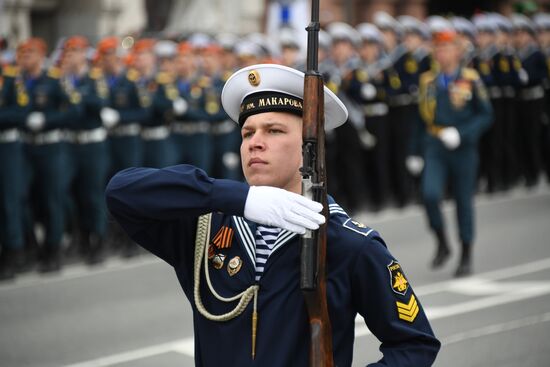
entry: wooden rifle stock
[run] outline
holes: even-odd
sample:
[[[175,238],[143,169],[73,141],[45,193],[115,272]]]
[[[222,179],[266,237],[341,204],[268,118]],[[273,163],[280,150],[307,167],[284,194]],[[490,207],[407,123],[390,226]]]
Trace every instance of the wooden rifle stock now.
[[[324,87],[322,77],[318,70],[319,0],[312,0],[312,20],[307,28],[308,34],[307,68],[304,84],[303,126],[303,166],[301,170],[302,176],[302,194],[307,197],[322,204],[326,223],[315,231],[308,231],[301,238],[301,275],[300,284],[307,308],[310,324],[311,343],[310,348],[310,367],[333,367],[332,336],[327,301],[326,270],[326,251],[328,214],[325,157],[324,106]]]

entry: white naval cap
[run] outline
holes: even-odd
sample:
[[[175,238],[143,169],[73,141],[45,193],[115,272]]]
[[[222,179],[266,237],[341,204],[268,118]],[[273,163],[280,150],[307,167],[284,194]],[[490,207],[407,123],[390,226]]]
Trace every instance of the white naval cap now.
[[[482,32],[493,33],[497,31],[498,30],[498,26],[493,17],[488,14],[477,14],[472,17],[472,22],[478,32]]]
[[[298,38],[300,36],[296,31],[296,30],[290,27],[284,27],[279,30],[278,35],[278,39],[280,48],[290,48],[301,49],[300,44]]]
[[[233,50],[239,40],[238,36],[235,35],[231,33],[221,33],[216,36],[216,40],[217,42],[223,49],[228,50]]]
[[[234,50],[235,54],[239,57],[253,56],[258,57],[263,57],[264,52],[260,46],[256,43],[248,40],[239,40],[235,46]]]
[[[262,33],[258,32],[254,32],[247,35],[244,39],[248,41],[252,42],[259,46],[262,53],[261,57],[267,57],[278,54],[278,48],[272,40],[266,35]]]
[[[330,49],[330,48],[332,44],[332,37],[329,35],[330,34],[322,29],[320,29],[319,32],[319,47],[326,50]]]
[[[449,31],[454,31],[454,28],[451,22],[447,19],[441,16],[437,15],[432,15],[434,16],[431,16],[426,19],[426,23],[430,29],[431,33],[435,33]]]
[[[538,13],[533,16],[533,20],[536,26],[539,30],[544,30],[549,31],[550,29],[550,14],[548,13]]]
[[[535,27],[533,23],[530,18],[523,14],[514,13],[511,17],[511,19],[513,26],[515,30],[523,30],[528,32],[534,35],[536,31],[535,32]]]
[[[175,42],[168,40],[159,40],[161,41],[157,41],[154,47],[154,51],[157,56],[161,58],[169,58],[174,57],[177,53],[177,45]]]
[[[463,17],[457,17],[459,16],[451,18],[451,23],[457,33],[469,36],[469,37],[474,38],[476,35],[476,28],[473,23],[469,20]]]
[[[499,13],[489,13],[488,15],[492,21],[500,31],[510,33],[513,31],[513,26],[511,20],[503,15]]]
[[[384,11],[376,11],[373,16],[373,22],[380,30],[384,30],[388,29],[393,31],[398,34],[400,34],[402,30],[401,24],[392,16],[388,13]]]
[[[361,37],[364,42],[374,42],[379,44],[383,43],[383,36],[379,29],[373,24],[364,22],[366,23],[360,23],[356,28]]]
[[[351,26],[349,24],[342,22],[333,22],[328,25],[326,30],[331,37],[333,42],[341,40],[349,41],[351,43],[355,46],[359,45],[361,41],[361,38],[357,31]]]
[[[193,33],[188,39],[189,44],[194,48],[205,48],[212,44],[213,42],[212,38],[208,35],[204,33]]]
[[[425,39],[429,39],[431,35],[429,28],[425,23],[414,17],[409,15],[402,15],[397,18],[403,29],[404,33],[415,33],[419,35]]]
[[[288,112],[301,116],[303,104],[304,73],[292,68],[275,64],[258,64],[243,68],[235,72],[225,83],[221,96],[222,106],[228,115],[242,127],[247,117],[264,112]],[[337,96],[326,87],[324,87],[324,98],[325,130],[331,130],[345,123],[348,116],[347,109]]]

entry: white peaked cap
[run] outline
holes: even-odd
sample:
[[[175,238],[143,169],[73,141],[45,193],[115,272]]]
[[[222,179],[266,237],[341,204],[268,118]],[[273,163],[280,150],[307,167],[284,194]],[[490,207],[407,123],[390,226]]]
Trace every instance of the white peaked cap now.
[[[346,40],[357,46],[361,41],[360,36],[356,30],[347,23],[339,22],[332,22],[327,27],[327,32],[331,37],[333,41],[340,40]]]
[[[363,41],[365,41],[381,43],[383,42],[383,38],[382,34],[378,28],[373,24],[369,23],[360,23],[356,28],[360,35]]]
[[[275,64],[259,64],[246,67],[237,71],[228,79],[223,88],[221,98],[223,107],[226,112],[235,122],[239,122],[239,117],[241,113],[241,105],[247,97],[261,93],[269,94],[271,92],[285,94],[302,100],[304,90],[304,73],[292,68]],[[325,130],[331,130],[345,123],[347,119],[348,115],[347,109],[337,96],[326,87],[324,87],[324,98]]]
[[[435,15],[433,16],[427,17],[426,22],[431,32],[434,33],[446,31],[450,31],[454,30],[454,28],[451,22],[447,19],[441,16]]]
[[[156,42],[156,43],[154,47],[154,51],[157,56],[162,58],[169,57],[174,57],[177,53],[177,45],[175,42],[168,40],[163,40]]]

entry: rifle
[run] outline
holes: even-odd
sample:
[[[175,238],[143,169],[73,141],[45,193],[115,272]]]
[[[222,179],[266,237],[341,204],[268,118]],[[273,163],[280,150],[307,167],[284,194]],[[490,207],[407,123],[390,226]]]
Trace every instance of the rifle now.
[[[325,161],[324,101],[324,88],[323,79],[318,70],[318,35],[320,27],[319,20],[319,0],[312,0],[311,22],[306,29],[308,33],[307,54],[307,67],[304,84],[303,127],[303,165],[301,169],[302,179],[302,195],[323,204],[323,214],[327,220],[317,231],[308,230],[301,238],[301,267],[300,286],[304,297],[309,318],[311,339],[310,348],[310,367],[333,367],[332,338],[327,302],[326,289],[326,243],[327,237],[326,228],[328,221],[327,189]]]

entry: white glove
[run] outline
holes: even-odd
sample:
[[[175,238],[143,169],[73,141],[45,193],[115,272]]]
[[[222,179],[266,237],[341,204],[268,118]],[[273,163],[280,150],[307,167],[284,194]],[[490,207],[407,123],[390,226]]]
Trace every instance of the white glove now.
[[[418,156],[408,156],[405,162],[407,170],[414,176],[418,176],[422,171],[424,166],[424,161],[422,157]]]
[[[325,222],[325,217],[319,213],[323,210],[322,204],[311,200],[295,193],[278,188],[267,186],[251,186],[246,201],[244,211],[244,217],[249,220],[266,225],[273,226],[291,231],[300,234],[304,234],[307,229],[314,230],[319,228],[319,226]]]
[[[376,87],[373,84],[367,83],[365,84],[363,84],[361,88],[361,96],[367,100],[371,100],[375,98],[377,93]]]
[[[108,107],[105,107],[100,110],[100,117],[104,126],[107,128],[110,128],[116,125],[120,120],[120,113],[116,110],[112,108]]]
[[[525,69],[521,68],[518,72],[518,76],[520,80],[520,82],[524,85],[526,85],[529,81],[529,76]]]
[[[459,145],[460,145],[461,141],[460,135],[458,131],[455,127],[448,127],[442,129],[439,134],[439,138],[443,143],[447,149],[452,150],[456,149]]]
[[[40,112],[31,112],[27,117],[26,121],[26,125],[28,129],[34,132],[41,130],[44,127],[45,123],[45,117],[44,113]]]
[[[360,142],[364,148],[369,150],[375,147],[377,143],[377,138],[366,129],[361,129],[358,134]]]
[[[187,110],[188,109],[188,105],[185,99],[181,98],[178,98],[173,101],[173,110],[175,114],[175,115],[180,116],[184,114]]]

